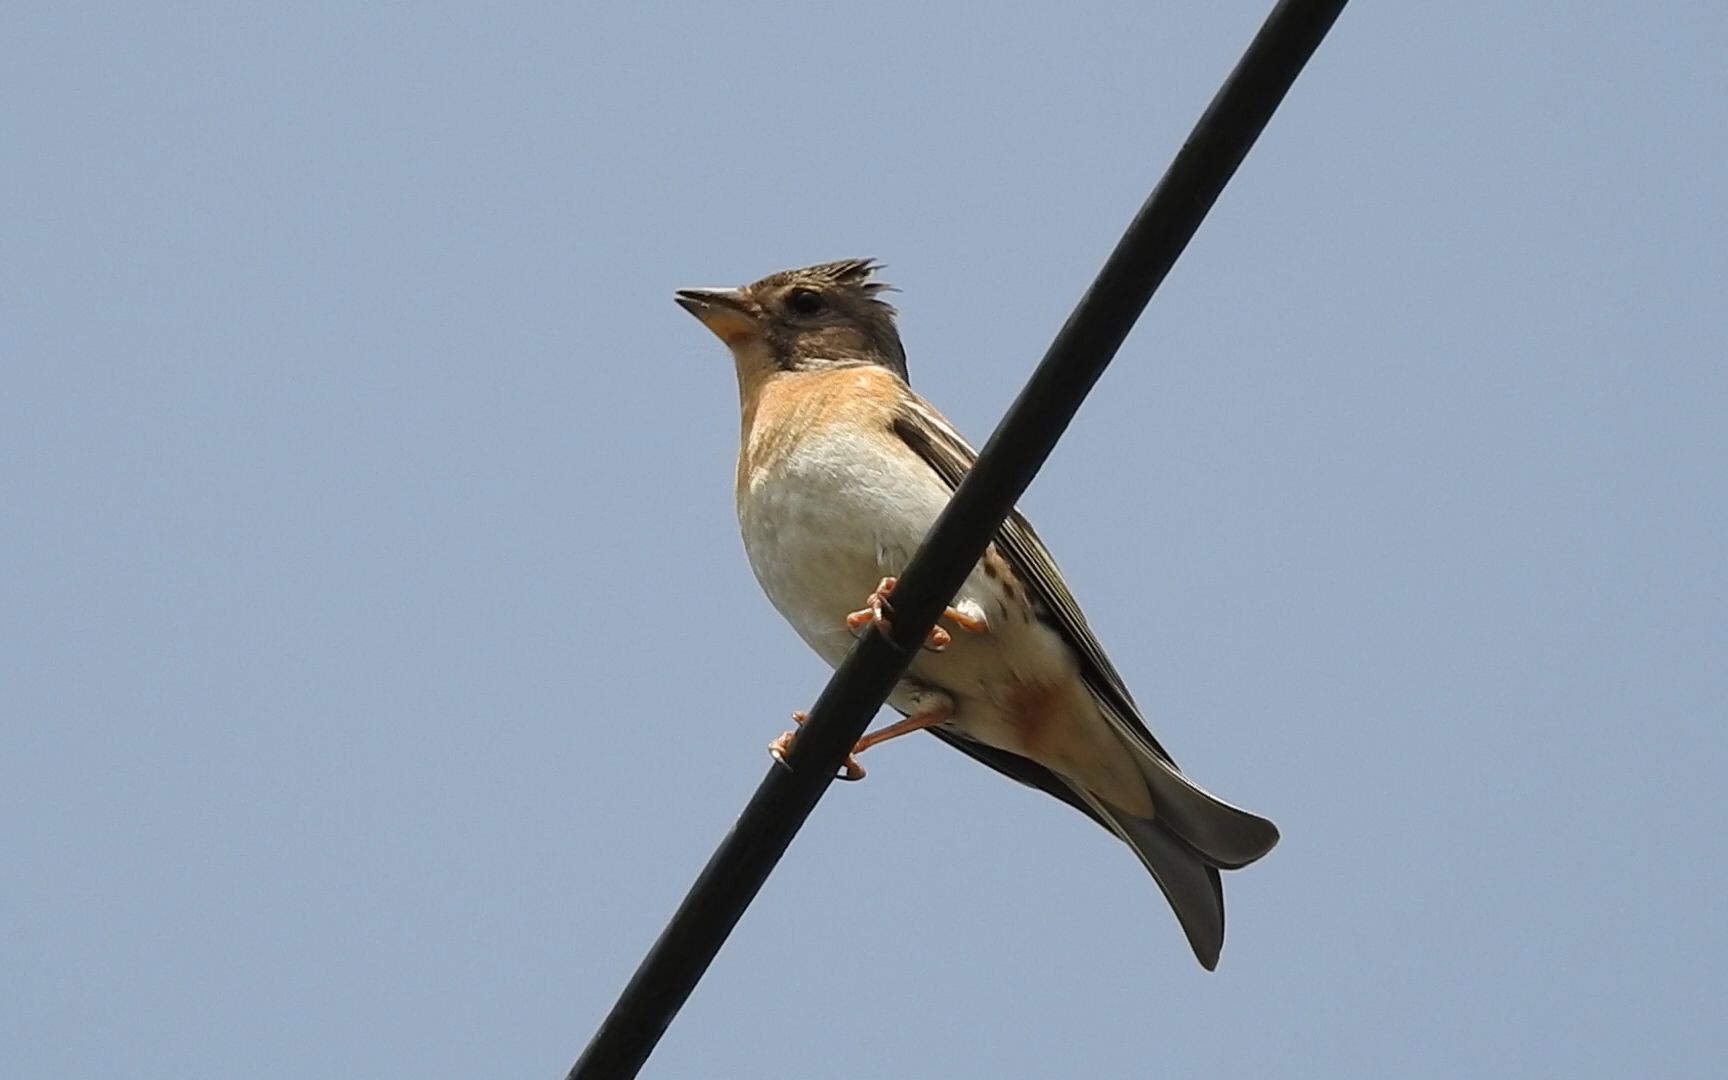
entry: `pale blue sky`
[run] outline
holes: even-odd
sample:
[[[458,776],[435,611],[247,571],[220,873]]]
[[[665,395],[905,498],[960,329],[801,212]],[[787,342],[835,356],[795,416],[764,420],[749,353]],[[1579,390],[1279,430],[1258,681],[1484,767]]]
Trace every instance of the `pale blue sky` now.
[[[763,747],[827,676],[760,596],[743,559],[730,504],[737,403],[728,358],[670,294],[824,259],[873,255],[890,265],[916,385],[981,442],[1266,12],[1266,2],[974,5],[6,5],[0,26],[0,822],[0,1073],[8,1077],[554,1077],[566,1069],[768,764]],[[1280,821],[1285,843],[1227,884],[1230,935],[1218,974],[1199,970],[1157,891],[1127,851],[1077,814],[921,738],[875,750],[868,782],[832,791],[661,1046],[651,1078],[1719,1076],[1724,1065],[1728,595],[1728,314],[1728,7],[1702,3],[1354,5],[1312,63],[1025,502],[1161,737],[1204,784]]]

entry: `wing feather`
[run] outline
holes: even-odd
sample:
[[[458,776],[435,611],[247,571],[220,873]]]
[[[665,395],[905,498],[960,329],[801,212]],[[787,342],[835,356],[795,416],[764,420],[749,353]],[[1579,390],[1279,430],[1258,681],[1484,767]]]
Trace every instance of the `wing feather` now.
[[[1079,660],[1082,677],[1101,705],[1102,711],[1120,733],[1141,744],[1174,767],[1174,760],[1152,735],[1124,683],[1097,640],[1049,552],[1023,515],[1014,509],[999,529],[994,545],[1028,589],[1039,617],[1062,637]],[[893,431],[941,476],[952,490],[977,460],[976,451],[930,406],[911,392],[907,394],[893,420]]]

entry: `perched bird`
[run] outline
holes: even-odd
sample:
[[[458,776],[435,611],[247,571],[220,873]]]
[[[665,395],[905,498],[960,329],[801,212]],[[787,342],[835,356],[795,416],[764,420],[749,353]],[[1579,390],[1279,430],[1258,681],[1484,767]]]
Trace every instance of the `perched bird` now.
[[[824,660],[837,666],[860,633],[890,615],[893,578],[906,564],[977,455],[937,411],[909,388],[905,353],[873,261],[847,260],[777,273],[738,289],[681,289],[676,300],[727,345],[734,358],[743,411],[735,501],[750,566],[774,606]],[[1051,557],[1027,521],[1016,512],[1005,523],[888,701],[904,718],[861,738],[853,753],[914,730],[924,730],[994,769],[1069,803],[1126,841],[1159,882],[1203,967],[1216,967],[1225,927],[1219,870],[1239,868],[1265,855],[1280,838],[1274,823],[1222,802],[1187,779],[1149,731],[1120,677],[1095,638]],[[846,764],[848,779],[864,775],[854,758]],[[793,732],[770,745],[778,756]]]

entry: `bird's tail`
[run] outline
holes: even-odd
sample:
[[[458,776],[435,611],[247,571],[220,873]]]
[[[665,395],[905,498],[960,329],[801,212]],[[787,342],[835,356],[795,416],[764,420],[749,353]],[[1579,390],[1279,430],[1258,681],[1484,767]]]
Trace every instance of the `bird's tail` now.
[[[1105,824],[1130,847],[1149,870],[1172,907],[1198,961],[1209,971],[1216,969],[1224,938],[1224,908],[1219,870],[1202,859],[1157,818],[1136,818],[1085,792],[1079,793]]]
[[[1207,863],[1219,869],[1238,869],[1269,853],[1281,836],[1274,822],[1234,806],[1205,791],[1177,769],[1170,760],[1136,746],[1136,757],[1148,784],[1156,818]]]
[[[1265,855],[1280,839],[1275,823],[1219,800],[1187,778],[1166,758],[1135,742],[1132,747],[1151,794],[1152,817],[1140,817],[1121,810],[1100,797],[1070,784],[1098,817],[1130,847],[1149,870],[1170,903],[1200,963],[1209,970],[1215,969],[1223,943],[1224,915],[1220,870],[1240,868]]]

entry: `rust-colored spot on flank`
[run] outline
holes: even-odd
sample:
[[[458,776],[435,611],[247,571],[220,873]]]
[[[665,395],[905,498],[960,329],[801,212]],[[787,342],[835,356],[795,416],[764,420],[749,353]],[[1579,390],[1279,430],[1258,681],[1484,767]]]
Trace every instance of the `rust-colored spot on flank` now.
[[[1059,743],[1064,735],[1063,693],[1060,685],[1052,683],[1017,683],[1008,695],[1005,712],[1010,722],[1019,733],[1024,747],[1036,758],[1046,757],[1055,743]]]

